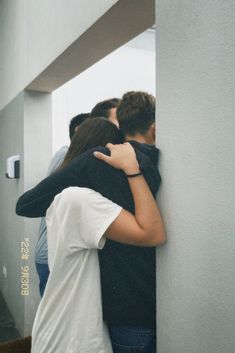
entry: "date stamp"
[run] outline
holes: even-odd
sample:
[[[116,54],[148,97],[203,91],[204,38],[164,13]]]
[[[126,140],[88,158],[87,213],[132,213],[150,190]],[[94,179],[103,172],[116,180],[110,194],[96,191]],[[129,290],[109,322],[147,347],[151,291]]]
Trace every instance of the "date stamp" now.
[[[29,287],[30,279],[30,275],[28,262],[29,260],[29,238],[27,237],[26,236],[22,242],[21,240],[21,260],[25,261],[23,266],[21,266],[21,295],[25,296],[29,295],[30,285]]]

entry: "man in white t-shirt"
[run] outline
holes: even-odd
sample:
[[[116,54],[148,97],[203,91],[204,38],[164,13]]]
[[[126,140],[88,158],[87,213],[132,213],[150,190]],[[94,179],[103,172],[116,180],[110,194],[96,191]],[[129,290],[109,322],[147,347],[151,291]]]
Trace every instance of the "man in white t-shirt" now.
[[[76,187],[71,187],[64,190],[57,196],[46,214],[48,238],[48,259],[50,271],[50,278],[37,312],[32,333],[32,353],[111,353],[112,349],[107,329],[103,321],[101,298],[100,273],[97,249],[102,249],[105,244],[104,232],[119,214],[122,208],[91,189]]]

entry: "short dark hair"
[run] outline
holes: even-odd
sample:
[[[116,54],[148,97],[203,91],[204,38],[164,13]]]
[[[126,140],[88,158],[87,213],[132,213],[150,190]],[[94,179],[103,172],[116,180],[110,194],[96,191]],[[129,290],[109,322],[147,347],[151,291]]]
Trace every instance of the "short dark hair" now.
[[[137,91],[130,91],[123,95],[122,99],[117,108],[117,117],[119,124],[120,129],[121,129],[125,136],[128,135],[133,136],[137,134],[137,133],[144,134],[146,133],[151,125],[155,120],[155,97],[152,95],[145,92]]]
[[[90,113],[82,113],[77,115],[70,120],[69,127],[69,132],[70,140],[71,140],[76,131],[76,127],[81,125],[86,119],[90,117]]]
[[[115,108],[117,107],[120,101],[120,99],[116,98],[111,98],[98,103],[95,106],[92,110],[91,113],[91,118],[98,117],[104,117],[108,119],[109,117],[109,113],[110,109]]]
[[[84,121],[76,132],[73,137],[67,153],[61,166],[60,169],[64,168],[68,163],[79,155],[83,153],[92,148],[99,146],[106,146],[106,143],[119,144],[124,142],[123,137],[120,131],[117,126],[105,118],[99,117],[101,118],[89,118]]]

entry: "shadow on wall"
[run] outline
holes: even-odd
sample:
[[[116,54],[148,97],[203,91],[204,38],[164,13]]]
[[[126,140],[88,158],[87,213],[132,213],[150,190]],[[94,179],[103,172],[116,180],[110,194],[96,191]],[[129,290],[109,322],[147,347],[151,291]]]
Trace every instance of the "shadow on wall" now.
[[[0,292],[0,342],[4,342],[19,338],[20,338],[20,334],[19,333],[15,327],[15,323],[13,318],[2,295]]]

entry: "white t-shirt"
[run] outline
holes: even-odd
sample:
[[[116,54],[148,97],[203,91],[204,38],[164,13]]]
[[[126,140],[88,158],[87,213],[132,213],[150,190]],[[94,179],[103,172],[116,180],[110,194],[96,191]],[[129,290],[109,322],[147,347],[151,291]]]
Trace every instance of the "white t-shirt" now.
[[[32,353],[111,353],[112,349],[107,329],[103,321],[102,310],[99,264],[97,248],[102,249],[105,243],[103,235],[108,227],[118,216],[122,208],[91,189],[76,187],[69,187],[56,196],[46,215],[48,235],[48,256],[50,271],[49,279],[44,294],[37,311],[32,334]]]

